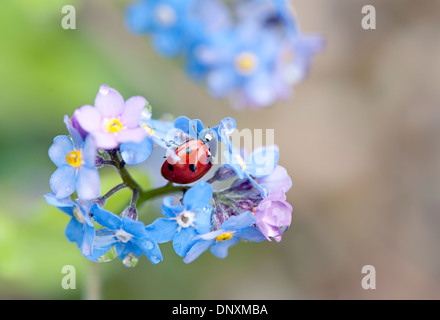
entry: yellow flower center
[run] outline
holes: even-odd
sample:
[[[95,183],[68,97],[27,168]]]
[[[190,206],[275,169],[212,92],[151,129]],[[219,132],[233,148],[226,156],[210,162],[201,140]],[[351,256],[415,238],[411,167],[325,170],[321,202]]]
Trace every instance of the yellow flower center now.
[[[257,57],[252,53],[250,52],[243,52],[238,55],[237,56],[235,60],[235,66],[238,73],[246,76],[251,74],[255,71],[257,67],[258,61]]]
[[[216,240],[219,241],[225,241],[231,239],[233,234],[232,232],[225,232],[216,237]]]
[[[82,163],[82,158],[81,151],[70,151],[66,156],[66,162],[70,165],[76,168],[79,167]]]
[[[148,135],[153,136],[155,134],[155,130],[148,126],[149,125],[142,124],[142,126],[147,133]]]
[[[247,167],[247,166],[244,160],[240,155],[236,154],[234,155],[238,163],[244,171]]]
[[[116,133],[122,130],[123,128],[123,126],[119,119],[115,118],[110,118],[112,119],[107,119],[104,121],[104,125],[105,129],[107,132]]]

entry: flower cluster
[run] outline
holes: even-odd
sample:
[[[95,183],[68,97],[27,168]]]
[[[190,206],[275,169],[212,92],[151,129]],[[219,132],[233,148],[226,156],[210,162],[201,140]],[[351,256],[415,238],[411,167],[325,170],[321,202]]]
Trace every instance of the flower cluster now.
[[[151,107],[146,99],[140,96],[134,96],[125,101],[118,91],[106,85],[101,85],[93,106],[87,105],[77,108],[71,117],[65,115],[64,120],[69,135],[56,136],[49,150],[49,157],[57,167],[50,179],[51,193],[44,195],[48,203],[58,208],[71,217],[64,233],[69,241],[75,242],[85,257],[95,262],[105,262],[119,257],[127,267],[134,266],[141,255],[146,255],[152,263],[156,264],[163,260],[159,244],[172,241],[174,250],[188,264],[209,248],[216,257],[223,258],[228,255],[228,248],[238,243],[240,239],[251,241],[275,240],[280,241],[283,234],[290,225],[292,208],[286,201],[286,193],[293,184],[285,169],[278,165],[279,150],[276,146],[259,147],[247,156],[233,146],[231,136],[236,129],[236,122],[231,118],[225,118],[215,127],[205,128],[201,121],[181,116],[172,121],[151,119]],[[168,183],[155,189],[144,190],[129,173],[128,166],[140,164],[149,158],[155,146],[166,155],[160,171]],[[162,216],[147,226],[140,219],[139,208],[144,202],[162,196]],[[102,196],[99,169],[104,166],[113,166],[121,176],[121,182]],[[106,200],[117,192],[126,188],[132,190],[129,204],[116,214],[106,209]],[[218,146],[223,146],[224,163],[215,163]],[[215,168],[211,174],[206,174]]]
[[[150,35],[153,46],[164,57],[183,57],[186,72],[193,79],[204,84],[212,97],[219,98],[229,98],[236,108],[258,108],[268,106],[291,95],[292,86],[304,79],[307,74],[312,58],[323,46],[323,39],[319,36],[302,34],[299,29],[288,0],[161,0],[139,0],[126,8],[126,19],[128,27],[133,33]]]

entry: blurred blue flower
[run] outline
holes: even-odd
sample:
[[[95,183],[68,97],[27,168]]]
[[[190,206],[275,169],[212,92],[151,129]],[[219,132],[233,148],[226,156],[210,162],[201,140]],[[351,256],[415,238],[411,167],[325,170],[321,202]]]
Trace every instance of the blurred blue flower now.
[[[126,10],[126,20],[128,28],[134,33],[150,33],[153,46],[161,55],[168,57],[174,57],[182,53],[186,46],[185,27],[186,29],[187,11],[188,5],[192,0],[141,0],[129,5]]]
[[[150,225],[146,227],[154,240],[158,243],[164,243],[172,240],[174,249],[178,255],[183,257],[187,252],[193,243],[196,235],[209,232],[211,228],[211,218],[212,208],[210,204],[212,197],[212,189],[211,185],[201,180],[198,184],[186,191],[183,197],[181,205],[173,205],[173,197],[168,197],[164,198],[162,206],[162,212],[168,218],[158,218]]]
[[[209,248],[214,255],[219,258],[225,258],[228,254],[228,249],[232,246],[238,243],[240,239],[243,239],[256,242],[263,241],[265,238],[260,231],[253,227],[256,221],[253,215],[248,211],[239,215],[230,217],[229,219],[222,223],[220,229],[204,234],[195,237],[196,242],[194,244],[187,253],[183,261],[188,264],[194,260]]]

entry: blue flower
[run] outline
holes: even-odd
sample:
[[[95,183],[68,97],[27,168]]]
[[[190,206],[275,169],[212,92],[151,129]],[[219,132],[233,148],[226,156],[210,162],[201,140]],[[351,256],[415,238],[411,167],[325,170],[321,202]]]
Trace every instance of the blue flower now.
[[[259,230],[253,227],[256,221],[253,215],[248,211],[247,211],[237,216],[232,216],[221,225],[220,229],[201,235],[195,237],[196,242],[194,244],[187,253],[183,261],[188,264],[194,260],[209,248],[214,255],[219,258],[225,258],[228,254],[228,249],[232,246],[238,243],[240,239],[243,239],[258,242],[265,239]]]
[[[127,27],[134,33],[150,33],[153,46],[161,55],[168,57],[174,57],[182,53],[187,44],[185,33],[189,0],[141,0],[131,4],[127,7],[126,14]]]
[[[127,216],[120,217],[111,212],[101,208],[98,204],[93,204],[91,208],[92,219],[105,228],[97,230],[97,237],[93,246],[101,251],[107,252],[114,246],[117,254],[119,258],[124,259],[127,255],[132,254],[139,258],[144,253],[154,265],[163,260],[161,252],[156,242],[154,241],[142,222],[134,220]]]
[[[76,189],[79,199],[90,200],[99,196],[100,192],[100,180],[98,171],[95,167],[96,149],[93,138],[89,136],[83,141],[80,135],[72,126],[68,126],[69,131],[72,132],[72,138],[68,136],[59,136],[55,137],[52,145],[49,150],[49,157],[58,168],[53,174],[50,179],[50,186],[56,197],[62,199],[69,197]]]
[[[185,194],[182,200],[182,205],[173,205],[173,198],[169,197],[164,198],[162,208],[162,212],[168,218],[158,218],[150,225],[146,227],[152,235],[153,239],[159,243],[167,242],[172,240],[174,249],[178,255],[183,257],[187,252],[193,243],[196,235],[205,233],[210,231],[211,227],[211,218],[212,208],[210,204],[212,196],[212,189],[211,185],[201,180],[198,184],[188,190]]]
[[[221,121],[218,131],[222,142],[226,146],[226,151],[224,151],[225,162],[225,167],[233,170],[239,179],[248,178],[260,192],[263,197],[267,197],[267,190],[253,179],[263,177],[271,174],[277,165],[279,157],[279,150],[276,145],[268,146],[262,146],[255,149],[253,151],[250,155],[246,156],[236,148],[232,146],[230,138],[236,127],[235,121],[231,118],[226,118]]]
[[[43,196],[49,204],[56,207],[71,217],[71,218],[65,230],[65,234],[68,240],[76,243],[82,254],[88,259],[93,260],[105,253],[98,250],[94,250],[95,230],[94,225],[89,215],[90,207],[90,202],[78,200],[75,202],[69,198],[61,199],[56,198],[54,194],[47,194]]]

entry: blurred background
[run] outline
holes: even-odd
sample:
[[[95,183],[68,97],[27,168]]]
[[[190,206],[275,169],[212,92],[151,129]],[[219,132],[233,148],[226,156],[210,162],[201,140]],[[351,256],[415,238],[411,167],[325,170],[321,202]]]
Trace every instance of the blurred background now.
[[[153,52],[148,38],[130,35],[124,26],[123,11],[130,0],[34,0],[2,0],[0,4],[0,154],[0,299],[85,299],[92,277],[101,285],[102,299],[440,299],[440,214],[440,107],[440,81],[439,2],[402,0],[312,0],[292,0],[303,31],[323,34],[327,41],[326,49],[315,58],[308,80],[296,87],[294,99],[251,113],[232,110],[227,101],[215,101],[184,75],[178,61],[166,60]],[[118,89],[125,98],[138,94],[146,96],[153,106],[153,118],[168,113],[202,119],[205,125],[215,125],[225,116],[234,116],[240,128],[275,128],[275,141],[280,147],[280,163],[291,175],[294,185],[287,195],[293,207],[293,224],[281,242],[241,243],[231,249],[227,259],[217,259],[208,252],[189,265],[184,264],[168,243],[162,246],[164,261],[154,266],[143,256],[134,269],[125,268],[119,260],[92,266],[63,235],[69,217],[46,204],[41,195],[50,192],[49,179],[55,167],[46,154],[54,136],[66,133],[62,118],[83,104],[92,104],[99,86],[104,83]],[[61,8],[67,4],[76,6],[77,30],[63,30]],[[376,6],[377,30],[363,30],[361,8],[368,4]],[[72,265],[76,268],[77,290],[64,290],[61,286],[63,265]],[[363,265],[373,265],[376,269],[376,290],[364,290],[361,286]],[[114,171],[102,172],[104,191],[120,180]],[[156,207],[149,205],[142,211],[145,223],[160,215]],[[148,172],[148,166],[138,166],[137,173]],[[144,173],[144,186],[153,180]]]

